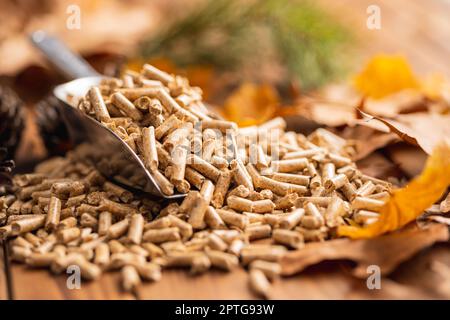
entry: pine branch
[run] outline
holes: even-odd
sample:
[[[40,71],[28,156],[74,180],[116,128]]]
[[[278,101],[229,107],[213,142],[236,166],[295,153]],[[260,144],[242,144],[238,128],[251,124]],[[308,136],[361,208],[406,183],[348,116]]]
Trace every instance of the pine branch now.
[[[339,74],[342,74],[342,62],[339,58],[341,50],[351,37],[349,32],[309,1],[269,0],[256,0],[252,2],[233,0],[207,0],[203,6],[181,19],[175,21],[152,37],[142,43],[140,54],[145,58],[160,56],[166,57],[180,66],[195,65],[211,65],[220,70],[238,71],[250,61],[258,61],[259,67],[262,63],[273,64],[273,57],[266,57],[264,44],[270,43],[280,64],[286,69],[290,77],[299,79],[304,89],[313,89]]]

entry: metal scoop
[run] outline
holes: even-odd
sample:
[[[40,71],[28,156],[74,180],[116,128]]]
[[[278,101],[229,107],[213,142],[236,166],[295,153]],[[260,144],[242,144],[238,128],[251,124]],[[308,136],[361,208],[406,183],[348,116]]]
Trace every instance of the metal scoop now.
[[[83,98],[91,86],[98,85],[105,76],[99,74],[84,60],[65,46],[60,40],[47,34],[43,31],[36,31],[30,35],[30,40],[46,57],[50,62],[68,78],[74,80],[58,86],[53,90],[54,94],[60,101],[60,109],[70,135],[74,142],[80,144],[79,153],[96,165],[97,169],[105,175],[119,183],[132,188],[136,188],[150,194],[169,199],[182,198],[185,194],[164,195],[152,176],[136,153],[115,133],[98,122],[77,109],[73,97]]]

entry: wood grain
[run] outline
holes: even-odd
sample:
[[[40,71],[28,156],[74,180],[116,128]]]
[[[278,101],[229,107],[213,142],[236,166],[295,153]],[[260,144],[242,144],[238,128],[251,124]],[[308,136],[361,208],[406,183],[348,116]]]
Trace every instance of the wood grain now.
[[[422,299],[437,298],[435,292],[431,293],[426,285],[405,281],[404,277],[396,276],[400,282],[387,278],[381,279],[382,290],[368,290],[365,279],[357,279],[351,276],[347,269],[350,265],[339,262],[327,262],[311,268],[296,276],[280,278],[274,281],[269,299],[278,299]],[[260,298],[251,292],[248,286],[248,276],[246,271],[241,268],[229,273],[214,270],[206,274],[198,276],[190,276],[187,270],[164,270],[162,281],[154,283],[144,283],[137,289],[136,298],[141,299],[159,299],[166,300],[189,299],[232,299],[247,300]],[[14,264],[12,268],[13,285],[15,293],[15,299],[81,299],[88,300],[111,299],[135,299],[133,295],[121,291],[119,286],[120,276],[117,272],[104,274],[99,280],[92,282],[83,282],[80,290],[68,290],[66,284],[66,277],[62,275],[57,276],[53,275],[46,270],[32,269],[22,265]],[[408,264],[407,269],[412,265]]]
[[[235,299],[243,300],[260,298],[251,292],[248,283],[248,274],[244,269],[239,269],[229,273],[215,271],[199,276],[188,276],[187,271],[179,270],[164,270],[162,281],[155,283],[142,285],[138,290],[138,298],[143,299]],[[292,277],[278,279],[274,282],[270,298],[273,299],[343,299],[350,289],[350,285],[354,280],[349,281],[348,277],[343,272],[326,270],[326,272],[312,273],[308,273]]]
[[[132,294],[120,292],[119,273],[106,273],[98,280],[89,282],[83,281],[80,289],[69,290],[66,284],[67,278],[65,274],[53,276],[48,270],[33,269],[23,265],[13,264],[11,267],[12,281],[14,289],[14,298],[19,300],[34,299],[49,299],[53,300],[70,299],[96,300],[103,299],[135,299]]]
[[[7,289],[6,275],[4,263],[3,243],[0,242],[0,300],[4,300],[8,298]]]
[[[353,290],[353,286],[357,283],[363,284],[363,281],[354,278],[349,275],[343,270],[341,270],[335,266],[334,268],[329,267],[321,270],[321,268],[315,268],[295,276],[280,279],[273,286],[271,298],[274,299],[331,299],[344,299]]]
[[[188,270],[164,270],[162,280],[158,282],[154,283],[145,284],[140,287],[137,292],[138,298],[143,299],[208,299],[241,299],[243,300],[255,298],[251,292],[247,289],[247,274],[243,269],[238,269],[233,272],[227,273],[214,270],[206,274],[195,276],[188,276]]]
[[[290,277],[285,277],[278,279],[273,282],[269,298],[274,300],[281,299],[293,300],[338,299],[424,299],[433,297],[419,287],[414,287],[396,282],[388,278],[383,278],[381,282],[382,286],[380,290],[368,290],[365,279],[358,279],[351,276],[346,270],[347,264],[337,263],[322,263],[321,265],[311,268],[301,274]],[[248,285],[248,276],[245,270],[240,269],[227,273],[217,271],[194,277],[187,275],[187,271],[177,270],[165,270],[161,282],[141,285],[137,292],[138,299],[161,299],[165,300],[174,299],[218,299],[222,300],[229,299],[236,299],[243,300],[260,298],[251,292]]]

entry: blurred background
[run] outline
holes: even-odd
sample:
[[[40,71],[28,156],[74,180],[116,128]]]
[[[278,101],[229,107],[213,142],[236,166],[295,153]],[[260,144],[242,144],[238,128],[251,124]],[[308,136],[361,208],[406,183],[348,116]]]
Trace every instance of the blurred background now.
[[[187,76],[192,84],[202,88],[205,100],[225,117],[243,126],[257,124],[277,115],[297,118],[293,125],[300,131],[323,125],[356,143],[358,152],[355,157],[361,167],[376,176],[412,177],[420,170],[429,148],[423,142],[433,138],[426,135],[430,126],[437,135],[450,135],[448,130],[450,91],[448,84],[450,73],[450,0],[399,0],[395,1],[349,0],[318,1],[296,0],[151,0],[58,0],[0,0],[0,141],[21,166],[52,155],[65,153],[71,146],[50,91],[57,84],[66,81],[29,42],[27,36],[30,32],[41,29],[59,37],[73,50],[84,56],[100,73],[117,77],[126,68],[138,70],[143,63],[148,62],[166,71]],[[371,114],[391,118],[421,132],[416,147],[402,142],[389,129],[364,125],[353,109],[357,105]]]

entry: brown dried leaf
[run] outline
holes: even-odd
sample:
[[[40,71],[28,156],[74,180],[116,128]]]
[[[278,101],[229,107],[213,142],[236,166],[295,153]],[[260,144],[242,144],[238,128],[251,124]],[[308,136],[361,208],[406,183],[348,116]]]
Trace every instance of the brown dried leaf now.
[[[354,162],[355,161],[365,158],[376,150],[384,147],[396,141],[398,141],[398,137],[393,133],[388,133],[379,131],[374,129],[367,126],[355,125],[357,126],[351,126],[345,127],[339,135],[345,139],[353,141],[355,145],[356,151],[353,157]]]
[[[354,106],[360,105],[361,110],[375,116],[392,118],[398,115],[425,112],[444,114],[448,114],[450,107],[448,96],[450,96],[446,91],[450,88],[450,84],[445,82],[436,90],[433,89],[434,94],[429,94],[427,90],[411,89],[403,89],[392,93],[380,99],[376,99],[369,96],[365,96],[364,105],[359,104],[363,96],[345,84],[329,85],[325,87],[316,94],[310,97],[303,97],[297,101],[296,108],[290,108],[301,114],[321,124],[335,127],[345,125],[353,125],[358,123],[357,117],[354,113]],[[386,130],[380,130],[379,125],[373,128],[386,132]]]
[[[389,146],[383,150],[384,152],[394,164],[400,168],[410,179],[420,174],[426,162],[427,155],[420,147],[414,146],[402,142]]]
[[[329,101],[335,103],[348,106],[354,106],[358,104],[361,99],[362,95],[355,90],[352,86],[347,83],[342,83],[338,84],[330,84],[325,86],[318,92],[317,96],[325,101]]]
[[[394,117],[399,114],[404,114],[413,112],[426,111],[428,110],[428,101],[423,93],[416,90],[403,90],[393,94],[386,97],[382,99],[374,99],[368,98],[365,103],[364,110],[365,112],[379,116],[388,117]]]
[[[393,117],[399,114],[423,111],[427,111],[431,104],[431,100],[427,98],[426,94],[418,90],[406,89],[390,94],[380,99],[375,99],[365,95],[364,107],[361,107],[362,110],[373,115],[388,117]],[[355,118],[353,112],[353,106],[359,105],[363,95],[352,90],[352,88],[346,84],[339,85],[329,85],[320,91],[318,97],[312,100],[313,104],[317,104],[325,110],[318,112],[318,116],[324,115],[325,119],[329,118],[334,121],[326,111],[332,109],[337,109],[340,122],[348,121]],[[347,114],[347,118],[343,118],[345,111]],[[436,97],[439,102],[440,97]]]
[[[427,216],[427,219],[431,221],[437,222],[443,224],[445,224],[450,226],[450,218],[445,217],[441,216],[431,215],[432,216]]]
[[[412,136],[407,134],[406,131],[410,131],[404,125],[394,120],[387,120],[383,118],[375,116],[369,115],[371,114],[366,113],[359,109],[357,109],[358,111],[364,119],[364,121],[359,123],[362,124],[366,123],[369,124],[373,120],[377,120],[379,121],[386,126],[387,126],[390,131],[398,135],[400,138],[408,143],[415,145],[419,145],[416,139]],[[379,127],[379,123],[374,124],[378,125],[378,129]]]
[[[227,119],[235,122],[242,126],[248,126],[262,123],[273,117],[279,106],[279,96],[275,89],[269,85],[258,85],[251,83],[244,83],[227,98],[224,104],[224,114]]]
[[[332,127],[336,127],[348,124],[350,119],[354,119],[354,109],[345,105],[337,104],[329,102],[315,102],[310,105],[310,109],[311,119],[319,123]]]
[[[448,193],[446,197],[440,204],[440,210],[442,213],[446,213],[450,212],[450,193]]]
[[[281,108],[277,111],[279,115],[285,117],[295,115],[299,115],[316,122],[319,124],[331,127],[338,127],[355,121],[355,115],[354,106],[357,104],[352,104],[345,102],[335,101],[325,96],[303,96],[296,101],[294,105]],[[361,99],[359,96],[357,101]],[[353,103],[354,99],[351,100]]]
[[[423,216],[432,215],[440,215],[441,213],[440,209],[438,204],[433,204],[433,205],[426,209]]]
[[[386,158],[382,153],[378,152],[374,152],[369,155],[363,159],[358,160],[356,163],[359,170],[365,174],[378,178],[382,179],[386,179],[389,177],[394,177],[401,178],[403,175],[402,171],[393,163]]]
[[[319,263],[326,260],[349,260],[353,261],[357,264],[353,271],[354,276],[362,278],[367,276],[366,268],[370,265],[375,265],[379,266],[382,274],[388,274],[394,270],[400,263],[410,258],[422,249],[431,246],[434,242],[448,241],[449,237],[449,231],[447,226],[439,224],[432,224],[421,230],[417,225],[412,225],[402,230],[386,235],[370,239],[353,240],[347,239],[339,239],[327,241],[320,243],[309,243],[302,249],[287,254],[281,261],[283,275],[291,275],[302,271],[308,267]]]

